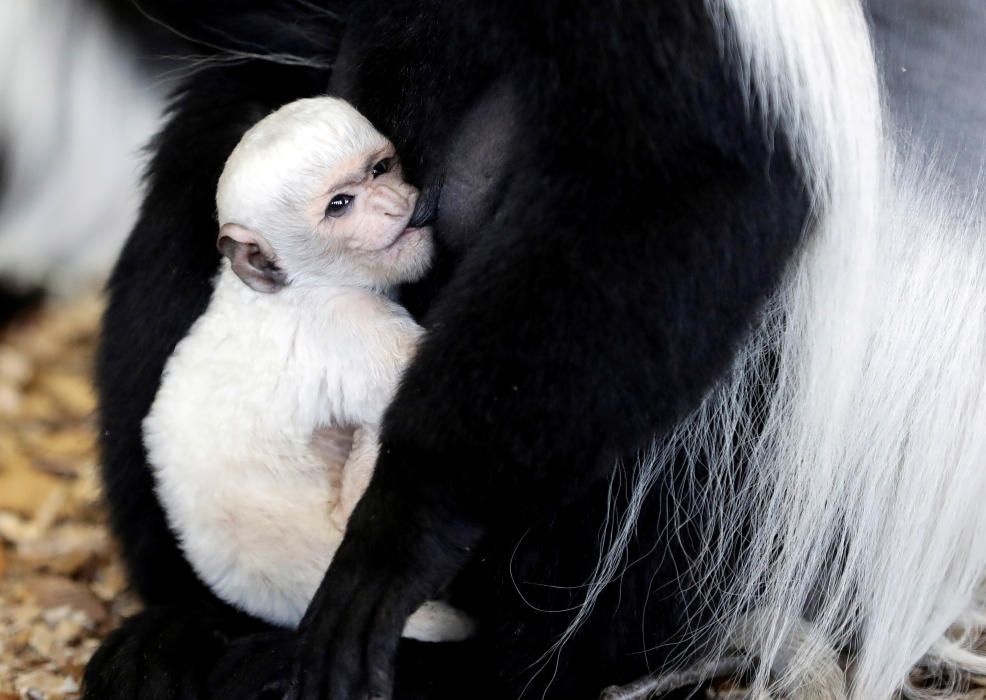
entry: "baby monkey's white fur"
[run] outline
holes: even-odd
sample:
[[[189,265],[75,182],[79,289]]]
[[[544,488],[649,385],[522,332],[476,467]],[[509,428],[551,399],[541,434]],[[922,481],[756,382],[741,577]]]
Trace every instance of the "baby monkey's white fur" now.
[[[360,114],[343,100],[323,97],[291,102],[249,130],[228,159],[218,187],[219,247],[226,254],[209,307],[171,355],[153,405],[144,423],[144,439],[162,503],[187,557],[201,578],[224,600],[270,622],[293,627],[300,621],[340,542],[349,514],[368,482],[375,461],[379,422],[422,332],[405,310],[385,296],[394,285],[421,277],[433,255],[430,231],[407,226],[418,193],[401,178],[391,144]],[[428,641],[464,639],[472,632],[471,621],[442,602],[428,602],[408,619],[405,636]]]

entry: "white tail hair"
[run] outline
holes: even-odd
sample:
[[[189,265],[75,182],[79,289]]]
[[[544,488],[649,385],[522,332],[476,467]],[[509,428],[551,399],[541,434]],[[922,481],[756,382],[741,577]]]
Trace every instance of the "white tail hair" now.
[[[918,663],[951,679],[956,671],[986,672],[986,657],[974,644],[986,621],[986,418],[986,225],[981,202],[958,201],[931,173],[897,151],[882,117],[877,71],[864,14],[857,0],[706,0],[720,30],[726,55],[769,117],[790,139],[811,189],[815,216],[806,242],[729,372],[694,413],[643,457],[635,473],[635,504],[677,455],[706,477],[690,485],[700,496],[704,519],[709,542],[683,584],[707,593],[715,608],[712,622],[696,632],[696,648],[723,654],[738,647],[758,661],[752,695],[780,693],[800,698],[885,699],[900,691],[920,697],[908,675]],[[615,538],[598,567],[587,609],[623,554],[628,535]],[[618,533],[630,533],[637,509],[630,508]],[[851,659],[851,678],[837,669],[841,652]],[[743,455],[745,468],[736,470],[737,454]]]
[[[986,568],[986,439],[981,428],[986,424],[986,222],[924,177],[918,182],[905,161],[893,168],[880,194],[880,224],[869,231],[854,229],[874,247],[870,259],[855,258],[824,230],[810,245],[766,314],[757,335],[737,359],[733,373],[674,435],[678,445],[708,461],[712,475],[705,494],[710,531],[721,535],[695,568],[700,582],[727,592],[717,620],[727,631],[720,640],[743,639],[746,649],[761,660],[759,684],[798,689],[820,660],[843,648],[851,651],[855,671],[849,696],[866,700],[892,696],[917,662],[982,672],[986,659],[973,653],[973,643],[984,618],[979,590]],[[817,634],[781,664],[776,661],[805,619]],[[745,414],[757,391],[767,392],[756,424]],[[737,448],[745,453],[749,467],[739,478],[730,470]],[[742,552],[734,566],[716,568],[738,549]],[[725,568],[731,580],[715,580]],[[844,697],[835,690],[817,697]]]

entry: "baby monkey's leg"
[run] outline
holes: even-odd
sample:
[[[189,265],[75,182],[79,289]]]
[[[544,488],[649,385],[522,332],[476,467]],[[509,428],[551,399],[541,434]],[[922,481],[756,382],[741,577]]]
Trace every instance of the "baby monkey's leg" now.
[[[333,525],[343,532],[356,505],[368,487],[377,459],[379,447],[379,433],[377,428],[368,426],[356,430],[353,436],[352,449],[342,470],[341,489],[337,502],[330,512],[330,519]],[[408,618],[403,633],[404,637],[426,642],[455,641],[465,640],[475,633],[475,625],[471,619],[445,602],[432,600],[426,602]]]
[[[346,463],[353,449],[354,441],[354,429],[350,427],[338,427],[334,426],[320,428],[312,435],[311,445],[320,457],[327,471],[332,504],[330,508],[334,509],[338,506],[343,488],[343,476]],[[345,517],[348,518],[348,511]]]
[[[352,442],[352,449],[342,469],[340,490],[338,500],[330,512],[330,519],[333,525],[343,532],[356,504],[367,489],[378,456],[379,440],[379,433],[376,427],[363,426],[355,431]]]

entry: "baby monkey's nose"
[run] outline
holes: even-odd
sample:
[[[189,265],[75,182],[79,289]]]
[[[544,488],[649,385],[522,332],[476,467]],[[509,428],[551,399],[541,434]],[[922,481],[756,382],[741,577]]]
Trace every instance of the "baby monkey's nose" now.
[[[408,186],[399,190],[387,185],[381,185],[376,188],[374,200],[378,211],[383,215],[402,218],[409,216],[414,207],[417,197],[417,191],[412,187]]]

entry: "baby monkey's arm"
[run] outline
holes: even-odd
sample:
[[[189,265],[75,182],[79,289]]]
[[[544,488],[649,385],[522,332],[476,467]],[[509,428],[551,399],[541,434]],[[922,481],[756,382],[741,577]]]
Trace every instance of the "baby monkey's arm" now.
[[[355,355],[359,358],[359,366],[345,373],[346,384],[342,392],[349,400],[348,408],[355,419],[348,454],[342,467],[338,485],[338,498],[330,513],[330,519],[337,529],[344,531],[353,509],[366,490],[371,478],[378,455],[380,426],[383,414],[396,392],[402,375],[412,360],[423,331],[404,311],[387,300],[369,300],[364,309],[362,304],[354,305],[354,312],[366,327],[352,335],[361,338]]]

